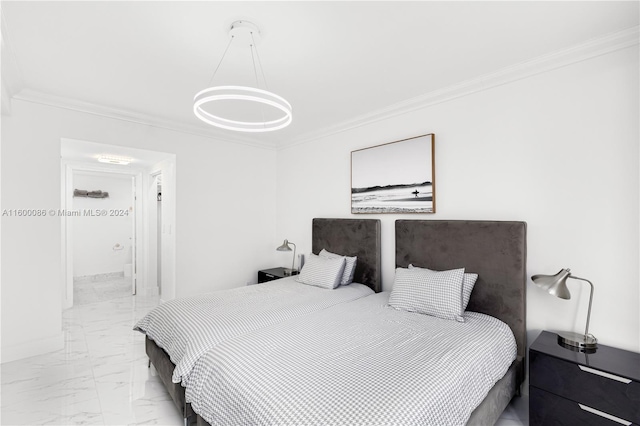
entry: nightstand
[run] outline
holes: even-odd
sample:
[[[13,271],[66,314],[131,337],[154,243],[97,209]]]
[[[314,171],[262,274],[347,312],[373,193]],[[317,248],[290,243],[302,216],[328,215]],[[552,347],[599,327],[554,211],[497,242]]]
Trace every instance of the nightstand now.
[[[571,350],[559,345],[555,333],[543,331],[531,346],[529,352],[529,407],[530,425],[599,425],[640,424],[640,354],[599,344],[596,352],[588,353]]]
[[[283,278],[293,275],[297,275],[299,272],[294,270],[291,274],[291,269],[287,268],[280,267],[264,270],[258,271],[258,283],[262,283]]]

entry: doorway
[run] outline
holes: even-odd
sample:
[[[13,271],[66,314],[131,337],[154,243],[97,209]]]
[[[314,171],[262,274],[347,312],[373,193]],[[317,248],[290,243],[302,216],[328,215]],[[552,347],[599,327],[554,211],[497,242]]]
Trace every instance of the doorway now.
[[[63,309],[71,308],[74,304],[76,295],[80,296],[79,303],[84,304],[137,294],[140,280],[141,251],[139,245],[142,240],[142,201],[136,194],[142,193],[142,173],[134,170],[124,170],[113,167],[73,162],[62,160],[62,207],[60,211],[62,239],[62,301]]]
[[[88,173],[116,175],[131,182],[130,188],[134,188],[133,199],[132,241],[129,246],[127,237],[112,241],[108,246],[113,257],[131,255],[130,272],[126,262],[123,273],[127,279],[131,273],[132,286],[129,295],[156,295],[162,291],[162,302],[175,298],[175,281],[176,161],[176,154],[72,139],[62,138],[60,142],[61,172],[61,187],[60,212],[80,214],[85,213],[74,209],[74,189],[105,190],[95,185],[80,188],[74,185],[74,173]],[[61,222],[61,261],[60,278],[62,309],[68,309],[74,305],[74,276],[83,276],[81,272],[74,272],[74,216],[58,215]],[[119,160],[129,160],[129,164],[113,163]],[[87,208],[102,206],[94,203]],[[161,192],[158,203],[158,185]],[[96,203],[104,200],[89,200]],[[104,163],[105,156],[109,161]],[[123,214],[117,211],[113,214]],[[115,270],[107,272],[121,272]]]
[[[116,175],[129,180],[133,195],[133,210],[130,214],[132,231],[130,245],[127,237],[122,237],[109,243],[110,255],[131,258],[131,263],[125,263],[122,272],[123,278],[132,278],[129,295],[156,295],[162,290],[162,300],[166,301],[175,297],[175,264],[176,154],[63,138],[61,144],[61,212],[84,213],[74,208],[74,189],[105,190],[95,185],[82,189],[74,184],[74,173],[88,173]],[[62,266],[60,279],[61,287],[62,309],[68,309],[74,305],[74,277],[83,276],[82,272],[74,272],[74,217],[58,214],[61,221]],[[116,208],[114,214],[124,214],[126,209]],[[158,185],[162,192],[158,203]],[[110,272],[121,274],[119,269]],[[93,204],[89,208],[102,206]],[[98,203],[104,200],[91,200]],[[99,273],[88,273],[95,276]]]
[[[71,214],[73,262],[73,299],[75,305],[99,302],[126,297],[136,293],[136,211],[135,207],[136,177],[128,174],[79,170],[74,170],[72,176],[74,190],[71,202]]]

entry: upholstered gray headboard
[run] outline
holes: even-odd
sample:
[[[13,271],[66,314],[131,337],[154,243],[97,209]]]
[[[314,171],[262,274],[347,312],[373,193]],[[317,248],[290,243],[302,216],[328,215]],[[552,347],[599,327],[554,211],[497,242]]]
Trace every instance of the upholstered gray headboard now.
[[[314,218],[312,228],[312,250],[316,255],[323,249],[346,256],[357,256],[357,262],[354,277],[354,282],[365,284],[377,292],[381,292],[381,229],[380,220],[374,219],[336,219]]]
[[[464,267],[466,271],[479,274],[467,310],[488,314],[505,322],[513,330],[518,348],[518,358],[521,363],[518,370],[519,384],[524,378],[524,362],[526,351],[526,223],[505,221],[449,221],[427,220],[396,220],[396,266],[405,268],[411,263],[415,265],[437,270],[445,270]]]

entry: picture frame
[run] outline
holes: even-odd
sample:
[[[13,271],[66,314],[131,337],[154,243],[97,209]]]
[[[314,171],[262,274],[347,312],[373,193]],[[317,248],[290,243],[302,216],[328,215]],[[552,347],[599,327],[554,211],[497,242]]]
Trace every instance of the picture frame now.
[[[379,213],[436,213],[435,164],[435,135],[430,133],[357,150],[351,151],[351,213],[356,214]]]

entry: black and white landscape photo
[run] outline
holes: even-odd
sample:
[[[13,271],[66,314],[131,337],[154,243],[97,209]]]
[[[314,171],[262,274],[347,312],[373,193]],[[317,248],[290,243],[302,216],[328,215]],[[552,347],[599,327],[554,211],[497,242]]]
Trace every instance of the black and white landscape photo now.
[[[351,199],[352,213],[435,213],[434,150],[434,134],[429,134],[354,151],[351,154],[352,175],[351,180]]]

